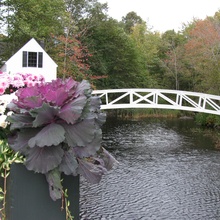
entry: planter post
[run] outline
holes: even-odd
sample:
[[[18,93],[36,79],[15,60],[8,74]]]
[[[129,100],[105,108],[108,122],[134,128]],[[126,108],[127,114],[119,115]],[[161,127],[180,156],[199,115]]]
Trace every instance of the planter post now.
[[[7,180],[7,185],[6,212],[7,220],[66,220],[65,213],[65,203],[64,206],[64,210],[61,210],[62,203],[61,199],[54,201],[50,198],[48,184],[46,180],[45,175],[36,173],[32,171],[28,171],[23,164],[12,164],[10,174]],[[63,183],[64,189],[68,189],[68,200],[70,201],[70,205],[69,209],[75,220],[79,220],[79,176],[74,177],[72,176],[63,176]]]

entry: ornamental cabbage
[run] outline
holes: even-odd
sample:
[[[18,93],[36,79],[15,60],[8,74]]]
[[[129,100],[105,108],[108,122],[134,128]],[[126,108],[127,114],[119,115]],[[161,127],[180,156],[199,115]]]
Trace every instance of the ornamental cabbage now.
[[[19,152],[27,158],[24,163],[27,169],[39,173],[45,174],[49,185],[50,195],[53,200],[61,199],[62,193],[62,187],[60,178],[62,173],[75,176],[79,174],[83,175],[86,179],[92,183],[98,183],[104,173],[111,168],[116,161],[105,149],[101,147],[102,137],[102,132],[101,127],[105,121],[106,115],[100,111],[101,99],[96,96],[92,96],[92,91],[90,85],[87,81],[77,82],[71,78],[63,79],[58,79],[51,82],[18,89],[16,93],[17,99],[15,99],[7,106],[14,113],[6,118],[10,125],[11,134],[8,140],[10,146],[15,152]]]

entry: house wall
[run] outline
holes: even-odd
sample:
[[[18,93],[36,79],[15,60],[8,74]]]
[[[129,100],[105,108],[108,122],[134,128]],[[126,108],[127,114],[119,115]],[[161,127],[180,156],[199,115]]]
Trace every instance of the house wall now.
[[[44,53],[43,64],[43,68],[33,67],[22,67],[22,55],[21,53],[21,57],[20,57],[16,59],[16,57],[6,64],[6,67],[4,72],[17,73],[25,73],[40,74],[44,76],[46,82],[56,79],[57,75],[57,67],[45,58],[46,57]]]
[[[43,49],[34,39],[32,39],[16,53],[5,63],[1,69],[3,72],[16,73],[20,72],[21,73],[25,73],[40,74],[44,76],[46,81],[48,82],[52,80],[57,78],[57,65]],[[23,51],[36,52],[43,52],[43,66],[42,68],[34,67],[22,67],[22,61]]]

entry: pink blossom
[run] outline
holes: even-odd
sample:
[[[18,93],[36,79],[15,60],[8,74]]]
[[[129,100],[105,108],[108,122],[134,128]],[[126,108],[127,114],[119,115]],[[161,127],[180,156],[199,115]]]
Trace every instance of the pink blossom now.
[[[33,79],[34,81],[34,76],[33,78],[30,74],[30,76],[27,76],[26,80],[32,81]]]
[[[9,85],[10,84],[6,81],[5,80],[5,79],[1,80],[0,81],[0,87],[6,89]],[[3,80],[4,80],[4,81],[3,82]]]
[[[20,79],[21,80],[17,80],[13,82],[13,86],[17,88],[23,87],[25,85],[23,81]]]
[[[29,73],[19,73],[11,74],[4,72],[0,71],[0,95],[4,94],[7,88],[10,88],[11,85],[12,89],[9,90],[9,93],[14,92],[15,87],[16,88],[19,88],[27,86],[30,87],[35,85],[36,84],[41,84],[45,82],[45,80],[43,76],[41,75],[37,75]]]
[[[31,87],[35,85],[35,84],[37,84],[32,81],[28,81],[27,83],[27,87]]]
[[[14,80],[23,80],[23,77],[18,75],[15,75],[13,76]]]
[[[8,75],[5,77],[5,81],[9,82],[7,83],[10,84],[14,81],[13,80],[12,76]]]
[[[1,87],[0,90],[0,95],[4,94],[5,90],[5,89]]]

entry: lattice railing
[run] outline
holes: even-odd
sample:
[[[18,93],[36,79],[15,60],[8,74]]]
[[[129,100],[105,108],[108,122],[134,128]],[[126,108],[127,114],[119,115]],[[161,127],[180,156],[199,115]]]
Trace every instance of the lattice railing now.
[[[111,90],[97,90],[93,91],[93,95],[97,95],[101,98],[102,102],[101,109],[111,109],[134,108],[150,108],[171,109],[191,111],[197,112],[201,112],[213,114],[220,115],[220,96],[212,95],[208,94],[185,91],[172,90],[152,89],[113,89]]]

